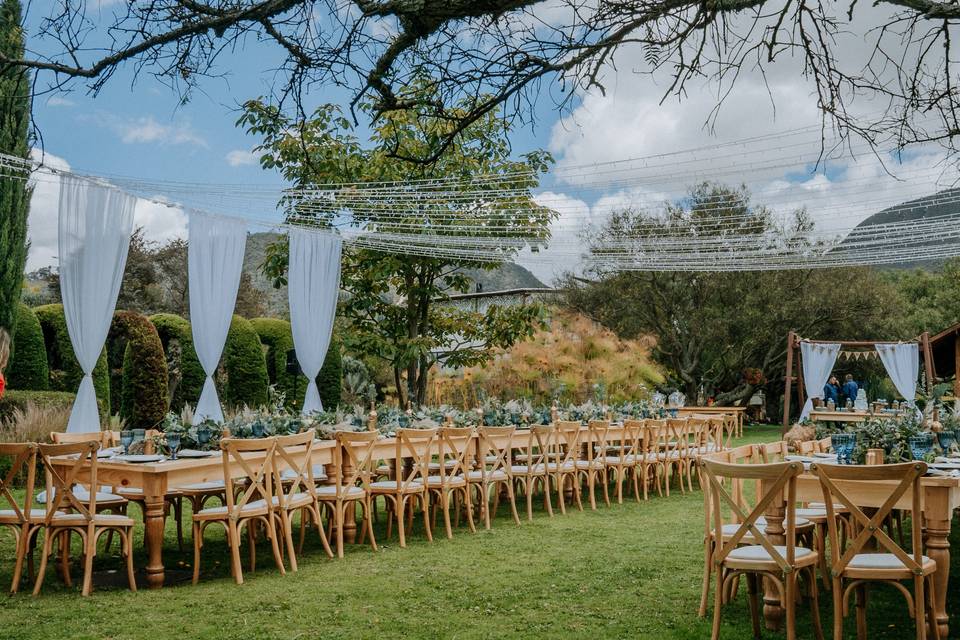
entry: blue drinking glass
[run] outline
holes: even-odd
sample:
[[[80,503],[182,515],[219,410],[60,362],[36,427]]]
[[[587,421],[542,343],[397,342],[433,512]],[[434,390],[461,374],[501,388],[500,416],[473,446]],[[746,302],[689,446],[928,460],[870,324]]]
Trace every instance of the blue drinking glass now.
[[[933,440],[933,435],[930,433],[922,433],[908,437],[908,445],[914,460],[924,460],[932,448]]]
[[[942,431],[937,434],[940,447],[946,453],[950,451],[957,443],[955,433],[951,431]]]
[[[129,453],[129,446],[133,443],[134,439],[134,433],[130,430],[122,430],[120,433],[120,441],[123,448],[124,455],[125,454]]]
[[[176,460],[181,444],[181,434],[178,432],[165,432],[165,437],[171,460]]]
[[[203,445],[207,444],[210,440],[211,436],[211,431],[207,425],[203,425],[197,428],[197,440],[198,444]]]

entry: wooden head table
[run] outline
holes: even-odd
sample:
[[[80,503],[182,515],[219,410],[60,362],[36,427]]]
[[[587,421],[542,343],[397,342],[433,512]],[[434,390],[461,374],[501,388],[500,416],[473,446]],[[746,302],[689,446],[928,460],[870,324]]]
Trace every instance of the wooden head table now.
[[[949,537],[954,509],[960,508],[960,478],[936,476],[922,478],[925,537],[925,554],[936,562],[937,570],[934,576],[936,588],[935,616],[940,629],[940,638],[948,638],[948,617],[946,608],[947,590],[950,566],[950,550]],[[891,481],[889,490],[879,482],[834,481],[859,507],[881,507],[897,483]],[[804,473],[797,480],[797,500],[804,502],[822,502],[824,498],[819,480],[812,473]],[[764,595],[764,613],[768,629],[779,628],[783,613],[775,587],[768,585]],[[767,514],[768,531],[774,544],[784,544],[782,521],[783,513],[781,508]],[[898,508],[909,508],[910,495],[908,491],[898,504]],[[775,534],[779,528],[779,536]]]
[[[176,487],[203,482],[222,481],[224,476],[222,455],[218,451],[212,457],[171,460],[154,463],[133,463],[100,459],[97,464],[97,485],[142,489],[144,498],[145,541],[148,554],[146,573],[148,587],[161,588],[164,582],[164,567],[162,559],[165,520],[164,509],[165,494]],[[335,441],[329,440],[317,440],[313,448],[312,465],[327,465],[328,476],[332,476]],[[392,461],[396,456],[396,438],[389,437],[379,440],[374,451],[374,459]],[[528,444],[530,430],[518,429],[509,442],[512,448],[524,447]],[[615,443],[624,437],[622,425],[612,424],[608,432],[608,440]],[[348,516],[344,530],[345,538],[350,542],[354,542],[356,525]],[[585,426],[580,439],[585,443],[590,442],[591,434]],[[243,457],[255,462],[263,453],[246,453]],[[71,468],[76,461],[71,459],[62,461],[65,468]],[[90,480],[81,470],[76,478],[81,482]],[[246,475],[234,462],[232,466],[238,475]],[[503,442],[497,442],[498,447],[506,445],[505,438]],[[344,476],[350,470],[344,469]]]
[[[809,417],[810,421],[837,422],[852,422],[857,423],[866,421],[871,417],[870,413],[863,411],[831,411],[814,409],[810,412]]]
[[[735,406],[688,406],[678,409],[678,415],[691,415],[695,414],[706,415],[732,415],[737,419],[736,436],[741,438],[743,434],[743,429],[747,407]]]

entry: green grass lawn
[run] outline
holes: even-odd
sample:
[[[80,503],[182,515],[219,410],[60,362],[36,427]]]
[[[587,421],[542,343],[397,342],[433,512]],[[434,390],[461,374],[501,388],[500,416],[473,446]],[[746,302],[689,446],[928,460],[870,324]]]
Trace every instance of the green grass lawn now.
[[[345,559],[329,561],[315,541],[300,560],[300,572],[281,577],[273,565],[267,545],[259,546],[257,572],[245,574],[245,584],[237,587],[230,578],[228,554],[221,535],[208,534],[201,582],[196,588],[187,583],[134,594],[122,587],[100,586],[90,598],[81,598],[78,588],[64,589],[51,569],[41,597],[20,594],[0,601],[0,638],[295,638],[444,638],[559,637],[691,639],[709,637],[710,623],[696,617],[702,568],[702,495],[672,493],[670,498],[655,497],[640,505],[631,497],[623,504],[548,518],[544,512],[517,528],[502,510],[491,531],[471,535],[465,528],[455,531],[453,541],[440,537],[428,544],[417,525],[404,550],[384,539],[379,554],[364,546],[349,547]],[[879,587],[870,593],[870,638],[909,638],[914,631],[899,595]],[[749,638],[749,615],[743,595],[725,609],[722,638]],[[178,553],[170,525],[164,559],[168,569],[187,570],[192,556]],[[0,582],[6,589],[12,568],[12,542],[0,541]],[[745,441],[774,440],[780,432],[776,428],[748,427]],[[812,638],[805,604],[800,609],[799,638]],[[822,594],[825,633],[830,637],[830,593]],[[123,570],[119,558],[98,558],[98,568]],[[955,601],[957,569],[955,565],[949,600]],[[782,633],[767,632],[767,637],[783,637]],[[136,566],[146,562],[141,551]]]

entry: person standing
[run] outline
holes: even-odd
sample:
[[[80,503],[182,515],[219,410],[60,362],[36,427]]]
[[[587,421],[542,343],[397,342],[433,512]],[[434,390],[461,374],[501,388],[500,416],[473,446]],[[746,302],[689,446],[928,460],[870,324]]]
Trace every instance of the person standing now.
[[[839,382],[836,376],[831,375],[823,390],[823,400],[825,405],[832,400],[835,406],[840,406],[840,389]]]
[[[853,404],[856,400],[859,389],[858,385],[854,380],[852,374],[846,374],[845,378],[845,382],[842,389],[843,395]]]
[[[5,392],[6,381],[4,375],[9,359],[11,340],[9,333],[4,329],[0,328],[0,398],[1,400]]]

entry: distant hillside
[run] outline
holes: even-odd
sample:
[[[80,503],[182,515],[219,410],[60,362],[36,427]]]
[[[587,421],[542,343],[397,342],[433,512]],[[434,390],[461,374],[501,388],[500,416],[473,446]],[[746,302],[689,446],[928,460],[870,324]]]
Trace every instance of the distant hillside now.
[[[960,194],[960,189],[947,189],[928,196],[908,201],[883,210],[869,217],[857,225],[857,229],[873,225],[917,221],[927,218],[947,215],[955,213],[957,209],[956,199]],[[943,260],[920,260],[890,265],[886,268],[915,268],[920,267],[933,268],[942,264]]]
[[[285,317],[289,315],[286,286],[279,289],[274,288],[271,281],[261,273],[260,268],[265,259],[267,246],[278,239],[278,233],[253,233],[248,236],[243,267],[245,272],[249,273],[254,286],[265,294],[267,301],[267,306],[271,315]],[[465,270],[466,274],[476,283],[480,283],[484,291],[491,291],[520,288],[541,288],[546,286],[524,267],[511,263],[506,263],[497,269],[491,271],[479,270]]]

